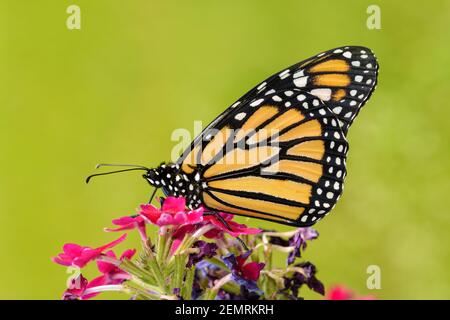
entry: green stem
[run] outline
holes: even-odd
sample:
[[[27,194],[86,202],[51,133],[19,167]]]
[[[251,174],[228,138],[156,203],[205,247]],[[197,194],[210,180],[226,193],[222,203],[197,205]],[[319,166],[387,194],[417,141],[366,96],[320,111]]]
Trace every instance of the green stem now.
[[[141,288],[138,284],[131,282],[126,282],[128,283],[124,284],[123,283],[124,289],[129,295],[135,295],[137,299],[142,300],[161,300],[161,296],[158,294],[154,294],[149,292],[143,288]]]
[[[175,256],[174,255],[175,263],[175,269],[173,275],[173,280],[171,288],[173,293],[173,289],[177,288],[181,289],[183,280],[184,273],[186,262],[186,257],[183,255],[179,255],[179,254]]]
[[[228,274],[219,280],[215,283],[214,287],[208,289],[202,297],[205,300],[214,300],[217,295],[219,290],[232,279],[232,274]]]
[[[155,256],[153,255],[148,257],[148,265],[155,279],[158,286],[165,292],[167,291],[166,283],[165,282],[165,278],[161,270],[157,260]]]
[[[266,264],[266,270],[270,270],[272,269],[273,257],[272,251],[272,247],[271,245],[267,245],[267,246],[263,252],[264,258],[264,260]]]
[[[195,267],[191,267],[190,269],[187,269],[185,276],[185,281],[181,293],[184,300],[191,300],[192,296],[192,290],[195,274]]]
[[[215,300],[216,297],[218,292],[214,291],[212,288],[210,289],[205,290],[205,293],[203,294],[201,299],[204,300]]]
[[[174,255],[178,254],[183,252],[189,248],[204,234],[214,228],[215,227],[211,225],[207,225],[202,227],[195,232],[190,236],[185,235],[185,236],[177,249],[171,257],[169,261],[168,268],[173,267],[172,265],[174,262]]]
[[[240,292],[240,288],[238,284],[234,282],[230,281],[222,285],[222,289],[230,293],[239,294]]]
[[[143,288],[147,291],[154,292],[159,294],[163,294],[163,293],[159,287],[152,285],[141,280],[140,278],[136,277],[132,277],[131,281],[136,284]]]
[[[166,251],[168,237],[168,233],[164,233],[166,234],[160,235],[158,236],[157,253],[157,260],[160,266],[163,266],[164,255]]]
[[[120,264],[120,268],[130,274],[130,275],[139,277],[144,280],[145,280],[150,283],[154,283],[157,281],[156,280],[153,274],[135,264],[135,263],[129,260],[125,260]]]
[[[207,261],[223,269],[228,270],[228,268],[221,260],[216,257],[214,257],[205,259]]]

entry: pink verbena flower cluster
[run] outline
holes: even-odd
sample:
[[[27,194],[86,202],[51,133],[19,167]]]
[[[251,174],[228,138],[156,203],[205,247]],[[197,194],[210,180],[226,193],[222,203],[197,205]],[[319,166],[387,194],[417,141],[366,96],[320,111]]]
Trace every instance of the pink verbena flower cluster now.
[[[105,291],[119,291],[127,294],[136,299],[300,299],[300,289],[304,286],[324,295],[324,287],[316,277],[316,267],[311,263],[306,261],[295,263],[306,246],[306,242],[317,238],[318,233],[310,228],[300,228],[289,232],[279,233],[248,227],[235,221],[233,215],[225,213],[209,213],[203,208],[187,210],[185,198],[169,197],[161,200],[160,208],[151,204],[142,204],[135,215],[121,217],[112,221],[113,227],[105,228],[105,232],[127,232],[135,230],[139,233],[143,246],[138,255],[135,249],[127,249],[118,257],[112,248],[126,240],[126,233],[115,240],[102,246],[94,248],[70,243],[63,246],[63,252],[54,257],[53,261],[63,266],[81,268],[95,262],[100,275],[89,282],[82,274],[72,280],[63,295],[63,299],[87,299],[92,298]],[[276,250],[286,254],[286,265],[281,267],[274,264],[273,254]],[[149,225],[157,226],[158,232],[149,236]]]

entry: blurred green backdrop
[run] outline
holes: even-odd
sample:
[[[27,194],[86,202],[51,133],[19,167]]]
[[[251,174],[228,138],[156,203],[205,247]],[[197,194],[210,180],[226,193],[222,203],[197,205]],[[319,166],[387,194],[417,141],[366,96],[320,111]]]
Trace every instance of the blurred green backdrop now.
[[[362,294],[373,294],[382,299],[409,298],[450,298],[450,220],[447,197],[449,190],[449,115],[448,100],[450,72],[450,1],[441,1],[425,4],[421,1],[272,1],[182,1],[114,0],[34,1],[2,0],[0,6],[0,172],[0,275],[0,299],[58,299],[65,287],[66,271],[50,261],[65,241],[97,246],[118,236],[101,232],[112,218],[133,213],[136,206],[147,199],[150,189],[138,172],[102,178],[89,185],[84,180],[98,162],[118,162],[154,165],[169,158],[174,142],[169,139],[175,128],[193,129],[193,120],[203,120],[205,125],[242,94],[269,75],[291,64],[324,50],[347,44],[370,46],[377,55],[381,67],[378,88],[349,132],[348,175],[344,195],[332,214],[316,226],[322,236],[307,249],[305,256],[319,267],[319,277],[327,286],[342,283]],[[381,7],[382,30],[369,30],[366,26],[367,8],[372,3]],[[81,7],[81,30],[68,30],[66,9],[72,3]],[[382,290],[368,290],[366,268],[373,264],[380,266]],[[259,221],[249,221],[250,226],[262,225]],[[137,235],[131,238],[138,245]],[[308,298],[320,298],[309,293]]]

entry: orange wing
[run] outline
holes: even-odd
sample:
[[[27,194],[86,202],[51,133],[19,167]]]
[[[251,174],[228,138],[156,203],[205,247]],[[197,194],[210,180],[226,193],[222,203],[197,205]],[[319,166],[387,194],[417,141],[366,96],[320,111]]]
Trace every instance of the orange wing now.
[[[317,97],[298,90],[291,92],[279,92],[265,96],[259,108],[250,108],[239,124],[240,129],[234,132],[228,126],[219,131],[201,151],[192,151],[199,162],[195,169],[201,172],[201,181],[204,181],[203,202],[210,209],[300,226],[311,225],[326,215],[336,203],[342,191],[342,186],[345,175],[345,160],[347,149],[347,143],[334,115]],[[245,127],[248,132],[242,132]]]

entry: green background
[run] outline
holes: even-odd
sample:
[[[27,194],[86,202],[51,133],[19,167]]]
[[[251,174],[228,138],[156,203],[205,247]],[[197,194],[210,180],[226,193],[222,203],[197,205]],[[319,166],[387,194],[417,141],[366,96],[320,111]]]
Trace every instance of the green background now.
[[[101,178],[87,186],[84,180],[98,162],[135,163],[154,166],[169,158],[174,142],[169,138],[175,128],[193,129],[194,120],[202,120],[205,125],[245,92],[268,76],[298,61],[328,49],[344,45],[364,45],[374,49],[381,68],[377,90],[349,132],[348,174],[344,195],[332,214],[316,226],[322,236],[308,248],[304,257],[319,266],[319,278],[327,285],[343,284],[362,294],[372,294],[382,299],[450,298],[450,218],[448,210],[449,176],[449,110],[448,105],[450,70],[450,1],[271,1],[121,1],[117,0],[33,1],[1,1],[0,8],[0,275],[0,299],[58,299],[65,288],[66,270],[50,261],[66,241],[96,246],[119,236],[101,232],[112,218],[133,213],[135,208],[149,196],[150,188],[137,172]],[[380,5],[382,30],[369,30],[366,26],[367,6],[374,3]],[[381,269],[381,290],[369,290],[366,286],[366,267],[377,264]],[[75,3],[81,7],[81,30],[68,30],[66,7]],[[138,235],[130,234],[131,244],[138,245]],[[253,220],[248,225],[259,226],[261,222]],[[308,298],[321,298],[313,293]]]

